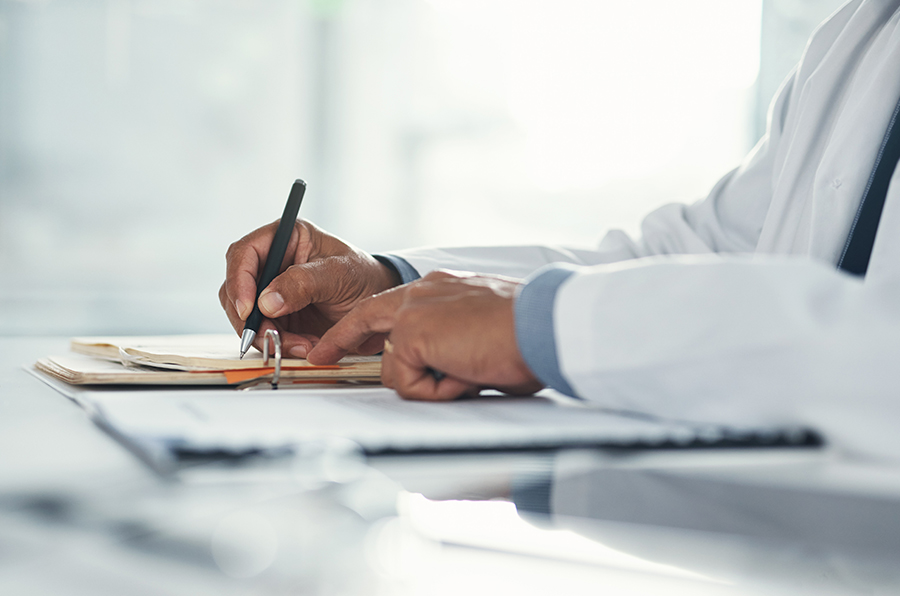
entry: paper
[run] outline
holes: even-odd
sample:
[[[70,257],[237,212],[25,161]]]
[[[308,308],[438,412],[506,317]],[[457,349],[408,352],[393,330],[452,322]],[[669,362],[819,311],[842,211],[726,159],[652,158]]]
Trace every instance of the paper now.
[[[448,402],[418,402],[402,400],[392,389],[380,388],[321,387],[323,381],[377,380],[380,362],[377,358],[353,358],[335,367],[315,367],[304,364],[282,370],[282,376],[299,376],[296,382],[316,382],[303,389],[281,385],[278,390],[240,391],[229,389],[146,388],[148,384],[203,384],[230,383],[228,374],[267,374],[265,369],[229,369],[237,351],[235,336],[169,336],[146,338],[86,338],[73,341],[73,347],[93,355],[75,354],[40,359],[36,368],[68,384],[50,383],[85,408],[96,422],[117,437],[149,453],[241,453],[290,449],[302,444],[328,442],[335,439],[355,441],[368,453],[462,450],[488,450],[578,447],[679,447],[731,445],[810,445],[811,434],[800,428],[739,429],[654,419],[611,411],[546,390],[536,397],[510,397],[497,394]],[[132,364],[135,357],[181,370],[149,368]],[[126,352],[128,366],[113,360]],[[220,369],[196,368],[214,361]]]
[[[229,334],[212,334],[208,335],[188,335],[109,337],[81,337],[72,339],[71,348],[73,352],[120,361],[124,359],[131,363],[178,370],[232,370],[265,368],[265,364],[260,351],[253,347],[241,360],[239,348],[239,338]],[[315,366],[302,359],[282,358],[282,370],[302,368],[335,369],[350,367],[367,367],[372,370],[380,370],[380,358],[376,356],[346,356],[338,365],[326,366]]]
[[[229,383],[222,372],[163,371],[141,367],[127,367],[118,362],[76,354],[68,354],[60,356],[51,356],[39,359],[35,365],[37,369],[67,383],[76,385],[89,384],[181,384],[220,385]]]
[[[74,338],[71,344],[74,353],[41,358],[35,365],[35,369],[67,383],[78,385],[245,385],[270,380],[274,372],[274,361],[264,362],[259,351],[254,349],[244,360],[239,359],[238,338],[230,335],[186,335],[180,336]],[[380,384],[380,356],[348,356],[335,365],[317,366],[300,359],[283,359],[279,384],[286,385],[308,382],[342,382]]]
[[[577,402],[547,391],[544,397],[483,397],[447,402],[417,402],[403,400],[387,388],[337,389],[327,392],[288,390],[237,393],[218,390],[195,392],[181,390],[149,393],[110,392],[81,394],[80,398],[90,403],[100,423],[137,442],[186,451],[240,452],[273,449],[337,438],[355,441],[368,453],[450,450],[519,449],[602,446],[631,447],[678,446],[715,443],[728,435],[728,430],[703,428],[684,423],[641,419],[601,409],[571,405]]]

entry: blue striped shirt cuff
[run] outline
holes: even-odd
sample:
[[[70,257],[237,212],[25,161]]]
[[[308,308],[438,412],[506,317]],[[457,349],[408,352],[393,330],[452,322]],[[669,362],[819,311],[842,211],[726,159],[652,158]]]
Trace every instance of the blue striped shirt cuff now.
[[[382,264],[392,269],[400,278],[403,284],[418,280],[421,276],[417,270],[408,263],[405,259],[392,255],[377,255],[371,255]]]
[[[519,350],[530,369],[544,384],[566,395],[577,397],[574,391],[562,374],[560,368],[555,339],[553,314],[556,295],[559,288],[576,270],[572,267],[561,263],[544,267],[532,274],[518,290],[515,302],[515,329]]]

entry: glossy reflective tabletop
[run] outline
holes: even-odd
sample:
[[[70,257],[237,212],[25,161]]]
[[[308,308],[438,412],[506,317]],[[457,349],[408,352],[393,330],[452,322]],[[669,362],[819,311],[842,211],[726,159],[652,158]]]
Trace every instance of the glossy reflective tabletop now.
[[[233,461],[188,461],[162,476],[92,423],[85,412],[23,370],[38,357],[67,350],[66,340],[0,338],[0,594],[549,594],[900,594],[900,502],[900,467],[886,462],[855,461],[824,450],[592,451],[380,457],[366,460],[352,450]]]

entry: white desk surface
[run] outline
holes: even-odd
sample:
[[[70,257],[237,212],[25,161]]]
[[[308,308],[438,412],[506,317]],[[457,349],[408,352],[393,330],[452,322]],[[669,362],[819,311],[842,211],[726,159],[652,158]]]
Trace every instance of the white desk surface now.
[[[900,572],[892,570],[900,555],[900,465],[845,460],[825,451],[642,452],[589,452],[381,457],[345,470],[340,482],[326,481],[310,462],[203,463],[162,478],[91,422],[81,409],[21,369],[39,357],[68,350],[66,338],[0,338],[0,594],[28,594],[545,594],[552,591],[570,594],[900,594]]]

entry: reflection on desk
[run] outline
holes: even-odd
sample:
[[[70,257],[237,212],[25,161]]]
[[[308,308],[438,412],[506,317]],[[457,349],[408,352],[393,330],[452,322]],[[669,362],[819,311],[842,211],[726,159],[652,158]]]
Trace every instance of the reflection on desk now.
[[[656,452],[616,450],[466,454],[399,455],[325,461],[313,454],[232,461],[196,461],[163,478],[95,426],[82,410],[20,368],[40,356],[65,347],[64,340],[0,338],[0,594],[52,595],[65,594],[281,595],[286,594],[400,595],[417,594],[680,594],[700,595],[900,593],[900,579],[889,563],[900,557],[900,467],[839,459],[835,454],[806,450]]]
[[[690,571],[734,585],[769,593],[846,593],[869,592],[900,593],[900,488],[900,468],[889,465],[841,460],[827,455],[788,453],[627,454],[617,457],[596,453],[572,452],[558,456],[552,477],[532,486],[520,503],[520,513],[547,526],[570,529],[606,545],[644,559]],[[549,501],[534,500],[535,493],[547,495]]]

